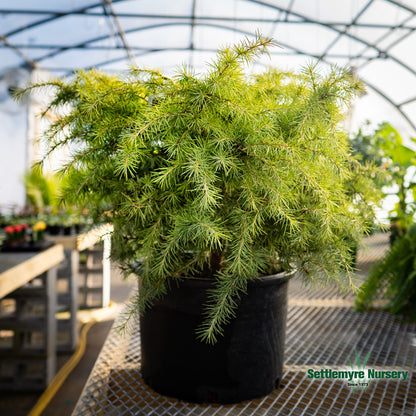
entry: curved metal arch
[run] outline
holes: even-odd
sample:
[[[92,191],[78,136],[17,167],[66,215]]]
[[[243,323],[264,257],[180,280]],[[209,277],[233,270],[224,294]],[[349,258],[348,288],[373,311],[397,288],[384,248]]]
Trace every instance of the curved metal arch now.
[[[232,32],[236,32],[246,36],[255,36],[254,33],[233,27],[212,23],[199,23],[198,26],[219,29],[223,29]],[[172,23],[157,24],[135,29],[131,29],[124,33],[134,33],[139,31],[155,29],[162,27],[173,26],[187,26],[187,23],[170,22]],[[188,48],[154,48],[145,50],[141,53],[135,54],[136,57],[144,56],[148,54],[163,51],[175,50],[192,51]],[[288,44],[279,42],[279,45],[291,49],[298,55],[309,56],[319,60],[319,55],[314,55]],[[106,65],[125,60],[124,56],[105,61],[99,63],[89,67],[85,67],[84,69],[91,69],[98,65]],[[87,42],[90,43],[106,39],[109,37],[107,36],[102,36]],[[209,49],[194,48],[193,50],[202,51],[209,51]],[[270,51],[270,55],[277,55],[282,54]],[[84,43],[75,46],[75,47],[84,48]],[[46,56],[48,58],[55,55],[55,53],[51,53]],[[44,57],[41,57],[37,62],[43,61]],[[73,46],[64,49],[67,50],[74,48]],[[216,49],[211,51],[216,52]]]
[[[33,60],[26,59],[21,51],[8,41],[8,37],[18,34],[26,30],[45,24],[63,17],[68,16],[75,12],[72,10],[68,12],[63,12],[49,13],[45,12],[44,14],[48,15],[52,14],[53,15],[43,19],[26,25],[17,29],[11,31],[0,37],[0,39],[6,47],[8,47],[13,50],[25,60],[25,64],[23,66],[29,65],[30,67],[35,68],[37,60]],[[75,10],[78,13],[82,13],[91,8],[98,7],[102,5],[102,3],[96,3],[85,7],[79,8]],[[113,2],[119,2],[125,0],[113,0]]]
[[[410,12],[416,14],[416,9],[413,8],[409,6],[403,4],[395,0],[384,0],[385,2],[393,4],[398,7]],[[244,0],[251,3],[253,3],[260,4],[266,7],[272,7],[270,8],[280,7],[268,3],[263,0]],[[294,14],[290,12],[289,10],[289,13]]]
[[[304,23],[315,24],[336,32],[341,36],[345,36],[354,40],[360,42],[368,48],[376,50],[379,56],[383,56],[384,59],[390,59],[407,70],[416,77],[416,71],[404,62],[398,59],[368,42],[356,36],[340,30],[328,24],[310,19],[302,14],[291,12],[284,8],[269,4],[262,0],[246,0],[251,3],[259,4],[265,7],[269,7],[274,9],[297,17],[303,20]],[[145,30],[149,30],[156,28],[179,25],[186,25],[190,27],[191,23],[173,22],[168,22],[127,30],[124,32],[127,34]],[[48,59],[72,48],[73,47],[65,47],[44,56],[34,62],[40,62],[45,59]],[[90,43],[106,39],[110,37],[110,35],[106,35],[86,41],[80,44],[75,45],[75,47],[84,47]],[[213,23],[202,23],[196,22],[195,26],[209,26],[230,29],[226,26]],[[254,34],[235,28],[231,29],[240,33],[252,35]],[[115,0],[119,2],[124,0]],[[189,20],[191,20],[191,16],[189,16]]]
[[[86,48],[88,44],[108,39],[112,36],[109,34],[90,39],[85,42],[79,43],[75,45],[60,48],[59,50],[50,53],[39,58],[34,62],[41,62],[41,61],[58,55],[61,53],[74,48]],[[172,26],[183,26],[190,27],[190,23],[186,23],[170,22],[172,23],[167,23],[150,25],[139,28],[125,30],[124,33],[126,34],[130,34],[142,31]]]
[[[410,67],[404,62],[396,58],[389,53],[357,36],[347,32],[348,22],[341,25],[346,28],[341,30],[331,24],[312,19],[302,14],[291,11],[290,8],[286,8],[271,4],[264,0],[246,0],[249,2],[281,12],[286,13],[286,16],[293,16],[300,19],[301,23],[306,23],[321,26],[336,32],[339,36],[343,36],[352,39],[361,43],[366,47],[374,50],[378,53],[378,57],[386,58],[390,59],[416,76],[416,71]],[[52,16],[16,30],[6,35],[9,36],[43,24],[71,14],[73,12],[69,11],[68,12],[56,13]],[[379,89],[367,83],[369,87],[396,108],[414,129],[414,124],[401,109],[399,105],[395,103]],[[126,32],[131,33],[148,29],[175,25],[183,25],[190,26],[192,15],[186,18],[189,22],[166,23],[151,25],[145,27],[132,29]],[[194,22],[198,26],[203,26],[218,27],[251,36],[254,34],[234,27],[230,28],[224,25]],[[73,47],[65,47],[37,59],[36,62],[40,63],[46,59],[50,58],[59,54],[72,48]],[[327,63],[323,57],[318,57],[294,47],[285,45],[300,55],[310,56],[316,59],[321,58],[321,61]],[[394,0],[384,0],[387,2],[393,4],[406,10],[411,13],[416,14],[415,10],[400,3]],[[107,35],[99,38],[88,40],[77,45],[79,48],[86,47],[90,43],[108,38],[111,36]],[[103,3],[96,3],[75,11],[81,14],[94,7],[101,6]],[[154,52],[144,51],[140,56]],[[114,3],[124,1],[122,0],[113,0]],[[112,62],[100,63],[101,66]],[[120,58],[113,61],[120,61],[125,58]],[[350,58],[354,58],[353,54]],[[190,50],[188,48],[183,50]]]
[[[42,11],[36,10],[2,9],[0,7],[0,14],[19,14],[42,15],[55,15],[58,17],[64,17],[67,15],[78,15],[86,17],[105,17],[105,14],[97,12],[73,10],[67,13],[66,12],[58,13],[53,11],[43,10]],[[246,22],[257,23],[276,23],[276,18],[270,18],[243,17],[215,16],[195,16],[195,20],[218,21]],[[137,18],[181,20],[186,20],[192,17],[189,15],[177,15],[155,14],[146,14],[136,13],[118,12],[117,15],[120,18]],[[384,28],[389,29],[396,27],[392,25],[383,23],[373,23],[355,22],[354,27],[375,28]],[[330,26],[349,26],[351,23],[331,21],[321,22]],[[301,24],[305,22],[295,20],[290,22],[290,24]],[[400,28],[407,29],[414,29],[414,26],[400,26]],[[27,29],[26,25],[24,28],[20,28],[17,30]],[[116,1],[126,1],[124,0],[113,0]]]
[[[414,75],[416,76],[416,71],[409,67],[408,65],[394,57],[384,52],[367,42],[358,38],[353,35],[346,34],[338,29],[332,27],[323,23],[313,21],[309,21],[306,23],[320,25],[335,31],[339,34],[350,37],[362,43],[366,46],[377,50],[379,54],[385,54],[386,58],[391,59],[401,66],[405,68]],[[99,36],[78,44],[61,48],[60,49],[38,58],[35,62],[41,62],[41,61],[58,55],[61,53],[73,48],[81,48],[85,47],[90,43],[108,39],[110,35]],[[169,22],[165,23],[160,23],[127,30],[124,32],[127,34],[135,33],[147,30],[172,26],[184,26],[190,27],[190,23],[176,22]],[[253,36],[253,33],[242,30],[235,27],[231,28],[225,25],[214,23],[204,23],[196,22],[194,26],[204,26],[208,27],[221,28],[244,34],[245,35]],[[248,0],[252,2],[256,0]]]
[[[294,12],[282,7],[270,4],[263,0],[245,0],[251,3],[257,4],[263,7],[267,7],[296,17],[302,20],[303,23],[313,24],[324,27],[337,33],[341,36],[345,36],[361,43],[368,48],[373,49],[377,52],[379,57],[387,58],[392,60],[410,72],[416,77],[416,71],[410,67],[404,62],[396,58],[385,51],[359,37],[336,28],[333,25],[311,19],[304,15]],[[132,33],[143,30],[147,30],[154,28],[163,27],[178,24],[182,25],[183,23],[172,22],[170,23],[163,23],[155,25],[151,25],[141,28],[126,30],[125,33]],[[15,34],[30,27],[34,27],[58,18],[71,14],[71,12],[57,14],[53,17],[34,23],[24,28],[21,28],[12,34]],[[34,61],[35,62],[39,62],[45,59],[55,56],[73,47],[70,46],[61,48]],[[88,40],[80,44],[75,45],[75,47],[82,47],[96,41],[103,40],[110,37],[110,35],[100,37]],[[100,3],[76,10],[80,13],[91,8],[100,6],[102,4]],[[399,6],[406,10],[416,14],[415,11],[403,5],[397,4]],[[191,25],[192,16],[187,17],[190,21],[187,25]],[[396,4],[396,3],[392,0],[385,0],[385,1]],[[194,25],[201,25],[203,24],[195,21]],[[113,2],[120,2],[125,0],[113,0]],[[6,37],[11,36],[11,33],[5,35]],[[208,23],[204,23],[204,25],[208,25]],[[347,26],[349,24],[343,24]]]
[[[384,0],[387,2],[395,5],[396,6],[404,9],[415,14],[416,14],[416,8],[413,8],[409,6],[403,4],[397,1],[393,0]]]
[[[416,125],[407,115],[391,98],[386,95],[379,89],[366,80],[362,79],[365,84],[376,93],[385,100],[397,110],[415,131],[416,129]],[[286,46],[292,50],[298,55],[307,56],[314,58],[328,65],[333,65],[321,57],[320,56],[311,54],[289,45],[281,45]],[[224,29],[237,32],[248,36],[254,36],[254,34],[243,30],[215,24],[204,24],[205,26]],[[160,52],[175,50],[174,48],[161,48],[157,49],[147,50],[139,54],[134,55],[138,57]],[[116,59],[101,62],[97,65],[106,65],[124,60],[126,58],[114,58]],[[189,48],[176,48],[176,50],[184,51],[189,51],[191,52]],[[210,51],[206,49],[201,49],[195,48],[194,51]],[[179,25],[178,23],[172,23],[168,25]],[[95,66],[85,68],[86,70],[91,69]],[[279,54],[271,52],[272,55],[277,55]],[[155,27],[160,25],[151,25]],[[185,23],[181,23],[182,26]],[[215,50],[211,51],[215,52]]]
[[[124,47],[121,45],[107,46],[94,45],[86,47],[84,46],[78,46],[74,45],[76,46],[72,46],[67,50],[96,50],[101,51],[120,50],[124,50]],[[142,52],[146,52],[150,50],[161,50],[165,51],[174,50],[190,50],[189,47],[179,48],[146,48],[135,46],[131,46],[130,49],[134,51]],[[49,45],[41,44],[36,45],[36,49],[56,50],[60,48],[60,46],[51,44]],[[331,53],[329,56],[333,58],[339,58],[348,59],[352,56],[348,54],[339,53]],[[296,48],[286,43],[280,42],[279,41],[279,45],[285,48],[294,50]],[[216,51],[219,49],[199,48],[194,48],[194,50],[212,51]],[[15,44],[14,46],[18,48],[24,48],[26,45]],[[286,55],[291,53],[280,52],[275,54],[278,55]],[[270,54],[274,55],[275,53],[271,51]],[[42,57],[39,61],[42,61]]]
[[[380,49],[375,45],[372,44],[357,36],[338,29],[331,24],[311,19],[304,15],[290,10],[290,9],[274,5],[262,0],[246,0],[247,2],[257,4],[263,7],[269,8],[286,13],[287,16],[292,15],[302,20],[303,23],[316,24],[337,32],[340,36],[345,36],[359,42],[363,43],[366,47],[371,48],[377,51],[379,55],[391,59],[411,72],[416,76],[416,72],[402,61],[392,56],[387,52]],[[59,13],[55,13],[52,17],[47,18],[10,32],[4,35],[6,38],[23,31],[49,22],[75,13],[80,14],[85,13],[89,9],[101,6],[103,3],[97,3],[81,8],[72,11]],[[394,0],[385,0],[385,1],[412,13],[416,15],[416,10],[402,4]],[[85,45],[96,40],[89,40],[83,43]],[[121,2],[125,0],[112,0],[113,3]],[[64,51],[71,47],[67,47],[60,49]],[[366,7],[370,5],[374,0],[371,0]],[[187,19],[192,20],[191,14]],[[348,22],[342,25],[348,26]],[[50,57],[46,56],[41,59]],[[168,24],[160,24],[164,26]],[[55,53],[58,54],[59,50]]]
[[[396,109],[400,114],[409,124],[416,132],[416,123],[411,120],[407,115],[401,108],[401,105],[399,105],[394,102],[378,88],[373,85],[367,81],[364,81],[367,86],[384,99]]]
[[[134,29],[130,29],[124,33],[133,33],[144,30],[148,30],[155,29],[163,27],[172,26],[180,26],[184,25],[189,26],[185,23],[172,22],[170,23],[150,25],[145,27]],[[202,26],[211,27],[217,29],[223,29],[228,30],[232,32],[236,32],[248,36],[254,36],[254,33],[222,25],[209,23],[203,24],[198,24],[198,26]],[[143,53],[135,54],[136,57],[144,56],[156,52],[177,50],[184,51],[188,51],[193,52],[187,47],[185,48],[155,48],[144,50]],[[101,62],[98,65],[106,65],[117,62],[123,61],[126,58],[115,58],[110,60]],[[108,36],[104,36],[95,39],[88,43],[94,42],[106,39],[108,38]],[[211,51],[208,49],[202,49],[194,47],[193,51]],[[84,69],[93,69],[96,65],[88,67]],[[212,50],[212,52],[216,52],[218,50]],[[291,49],[294,49],[289,46]]]
[[[340,30],[336,28],[331,25],[311,19],[306,16],[299,13],[293,12],[287,12],[289,14],[301,19],[305,23],[314,24],[325,27],[336,32],[341,35],[345,36],[349,38],[362,43],[369,48],[374,48],[378,53],[378,57],[383,56],[383,58],[387,58],[394,61],[408,70],[414,75],[416,76],[416,71],[411,68],[406,64],[400,60],[391,55],[387,52],[380,49],[376,46],[355,35]],[[272,5],[262,0],[245,0],[251,3],[259,4],[279,11],[286,12],[286,10],[286,9],[278,6]],[[409,11],[416,15],[416,11],[411,10]]]
[[[75,10],[73,10],[66,12],[55,12],[51,13],[45,12],[43,13],[47,15],[52,14],[52,16],[46,18],[39,21],[34,22],[16,29],[3,35],[6,38],[17,34],[33,28],[50,22],[58,19],[64,17],[68,16],[72,14],[83,14],[89,9],[102,6],[102,2],[98,2],[100,3],[95,3],[88,6],[79,8]],[[126,0],[112,0],[112,4],[113,3],[121,2]]]
[[[58,17],[64,17],[68,15],[78,15],[86,17],[105,17],[106,15],[102,13],[85,10],[71,10],[71,12],[58,12],[51,10],[32,10],[4,9],[0,8],[0,14],[19,14],[42,15],[52,15]],[[244,22],[259,23],[276,23],[276,19],[265,17],[241,17],[219,16],[195,16],[195,20]],[[191,15],[176,15],[140,13],[134,13],[120,12],[116,14],[120,18],[160,19],[181,20],[191,19]],[[373,23],[355,22],[353,26],[360,27],[364,27],[384,29],[394,28],[395,27],[386,23]],[[321,22],[330,26],[348,26],[350,23],[331,21]],[[414,29],[414,26],[399,26],[403,29]],[[294,20],[290,24],[301,24],[305,22]],[[27,29],[27,25],[16,30],[21,31]],[[119,1],[126,1],[124,0],[114,0],[114,2]],[[407,10],[412,13],[412,10]]]

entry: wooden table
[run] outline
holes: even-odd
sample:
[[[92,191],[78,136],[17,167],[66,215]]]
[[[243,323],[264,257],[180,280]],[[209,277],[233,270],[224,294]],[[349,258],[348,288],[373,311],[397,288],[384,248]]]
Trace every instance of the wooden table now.
[[[0,390],[42,390],[52,381],[56,371],[56,344],[57,322],[55,317],[56,309],[56,283],[57,267],[64,259],[63,245],[55,245],[45,250],[40,252],[6,252],[0,253],[0,297],[2,304],[8,301],[14,306],[9,310],[3,311],[0,321],[0,338],[2,342],[0,350]]]
[[[79,341],[79,332],[77,316],[78,309],[95,308],[101,308],[108,307],[110,303],[110,257],[112,225],[104,224],[84,233],[76,235],[61,235],[53,236],[47,235],[46,239],[63,246],[66,260],[57,271],[58,287],[57,296],[59,307],[64,310],[69,310],[68,318],[59,317],[58,325],[58,351],[63,352],[75,351]],[[95,245],[103,241],[102,248]],[[80,261],[80,253],[86,261]],[[67,281],[64,285],[63,280]]]
[[[84,296],[80,299],[80,307],[88,308],[89,307],[108,307],[110,303],[111,267],[110,263],[111,235],[114,227],[110,224],[104,224],[89,231],[78,235],[63,236],[47,236],[47,239],[63,246],[65,250],[69,252],[71,272],[73,284],[79,286],[73,290],[80,290]],[[102,267],[100,267],[100,273],[102,273],[102,282],[100,288],[92,288],[88,287],[88,265],[86,266],[85,277],[85,281],[83,285],[80,284],[80,252],[86,252],[92,249],[95,245],[101,241],[103,242],[102,255]],[[101,303],[89,305],[87,298],[89,292],[98,289],[101,295]]]
[[[50,271],[64,259],[63,245],[56,245],[39,253],[35,252],[0,252],[0,299],[13,291],[22,286],[37,276],[45,272]]]

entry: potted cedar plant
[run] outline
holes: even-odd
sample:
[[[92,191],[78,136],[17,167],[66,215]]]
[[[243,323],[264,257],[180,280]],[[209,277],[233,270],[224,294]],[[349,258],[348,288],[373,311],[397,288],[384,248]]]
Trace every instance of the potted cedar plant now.
[[[141,316],[142,361],[141,370],[145,381],[158,392],[196,402],[235,402],[267,394],[279,384],[282,374],[288,279],[296,272],[307,281],[345,280],[351,286],[351,242],[360,239],[373,209],[361,181],[354,195],[346,191],[352,168],[360,165],[350,156],[347,138],[339,126],[345,107],[361,87],[346,71],[334,68],[324,77],[313,67],[307,67],[300,76],[272,69],[257,75],[245,75],[246,65],[271,47],[273,42],[258,35],[254,40],[245,40],[233,47],[222,49],[203,75],[197,76],[185,68],[169,79],[157,71],[133,69],[127,78],[107,75],[96,71],[80,72],[70,81],[55,80],[42,86],[56,90],[50,108],[56,112],[67,110],[51,127],[48,136],[52,151],[71,144],[74,152],[62,171],[68,178],[64,195],[66,199],[84,203],[99,216],[114,224],[112,255],[126,273],[138,275],[139,289],[126,312],[125,327],[136,321],[132,317]]]

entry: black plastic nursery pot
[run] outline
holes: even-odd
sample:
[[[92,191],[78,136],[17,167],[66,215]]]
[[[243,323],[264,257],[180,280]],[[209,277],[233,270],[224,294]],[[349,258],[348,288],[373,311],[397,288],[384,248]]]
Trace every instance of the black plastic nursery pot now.
[[[161,394],[192,402],[203,403],[234,403],[266,395],[277,387],[282,379],[287,309],[287,297],[288,281],[294,274],[281,273],[276,275],[259,278],[249,282],[247,294],[241,296],[236,317],[224,329],[224,335],[215,345],[209,345],[198,340],[195,333],[203,318],[202,313],[207,302],[207,290],[214,284],[211,280],[199,278],[184,279],[178,287],[172,287],[171,291],[141,317],[142,376],[145,382],[153,389]]]

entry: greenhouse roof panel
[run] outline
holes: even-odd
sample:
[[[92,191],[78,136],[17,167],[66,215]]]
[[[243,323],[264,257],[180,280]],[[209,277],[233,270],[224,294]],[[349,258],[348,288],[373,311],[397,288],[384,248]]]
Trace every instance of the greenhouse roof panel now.
[[[271,58],[262,58],[260,63],[288,68],[297,66],[301,63],[319,60],[323,64],[350,65],[371,91],[393,106],[411,128],[416,129],[416,117],[411,89],[416,90],[416,17],[416,3],[412,0],[347,0],[336,2],[332,0],[86,0],[22,0],[18,1],[0,0],[0,78],[10,69],[22,67],[46,69],[59,76],[71,74],[75,69],[96,67],[104,70],[123,71],[131,65],[157,67],[169,73],[182,63],[192,66],[199,72],[220,47],[240,40],[245,36],[253,36],[256,32],[273,37],[284,49],[276,48],[271,51]]]

